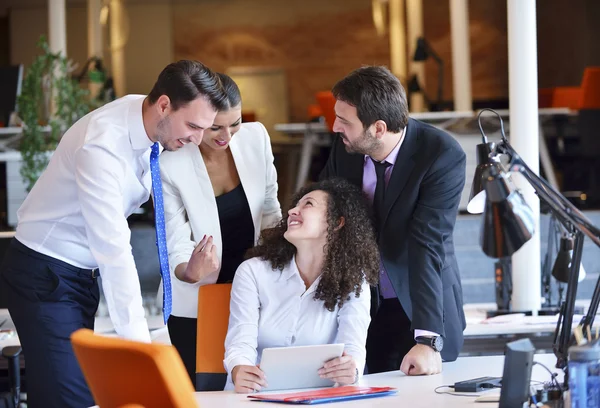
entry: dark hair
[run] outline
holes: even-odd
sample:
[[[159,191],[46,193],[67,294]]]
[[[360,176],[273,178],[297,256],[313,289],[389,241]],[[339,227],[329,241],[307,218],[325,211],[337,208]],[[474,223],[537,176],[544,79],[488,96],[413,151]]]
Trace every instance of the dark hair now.
[[[239,105],[241,102],[241,96],[240,91],[237,85],[233,79],[229,76],[223,73],[216,73],[219,77],[222,84],[223,89],[226,95],[226,102],[227,106],[223,110],[228,110]]]
[[[176,110],[186,105],[190,102],[200,97],[205,97],[215,109],[219,111],[226,107],[227,97],[225,93],[219,76],[209,68],[200,62],[191,60],[182,60],[170,64],[160,73],[156,82],[148,97],[150,104],[154,104],[162,94],[169,97],[174,110]]]
[[[314,183],[302,189],[294,195],[290,207],[295,207],[300,199],[309,192],[317,190],[323,191],[328,194],[327,207],[327,243],[324,249],[325,257],[321,278],[313,298],[323,300],[327,310],[333,311],[337,305],[341,307],[353,292],[358,297],[364,279],[374,286],[378,281],[380,263],[379,252],[365,197],[357,187],[342,179],[331,179]],[[273,269],[283,270],[291,261],[297,249],[283,237],[287,229],[288,215],[286,210],[281,221],[274,227],[262,231],[258,245],[248,251],[248,257],[258,257],[270,262]],[[344,217],[344,227],[337,229],[340,217]]]
[[[408,107],[405,90],[399,80],[384,66],[366,66],[355,70],[336,84],[332,90],[334,97],[357,108],[357,115],[365,129],[378,120],[383,120],[386,124],[389,131],[396,133],[405,128],[408,122]]]

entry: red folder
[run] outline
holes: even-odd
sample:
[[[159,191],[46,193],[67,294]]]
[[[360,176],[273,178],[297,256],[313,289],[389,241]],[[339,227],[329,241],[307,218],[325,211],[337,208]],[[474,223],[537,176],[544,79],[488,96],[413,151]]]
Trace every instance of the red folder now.
[[[372,387],[350,386],[344,386],[340,387],[334,387],[310,391],[282,394],[274,394],[252,395],[247,397],[258,401],[294,404],[315,404],[350,400],[357,399],[377,397],[394,394],[397,390],[391,387]]]

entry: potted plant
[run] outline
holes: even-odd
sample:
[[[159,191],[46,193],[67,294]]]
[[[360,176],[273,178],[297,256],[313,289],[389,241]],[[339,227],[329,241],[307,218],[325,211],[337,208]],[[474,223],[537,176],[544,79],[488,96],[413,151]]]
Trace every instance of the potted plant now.
[[[71,77],[73,65],[62,53],[52,53],[44,35],[37,43],[42,53],[36,57],[27,70],[23,81],[21,93],[18,99],[18,114],[23,127],[19,150],[22,156],[21,175],[28,191],[32,188],[36,181],[47,165],[51,154],[56,147],[63,133],[76,121],[92,109],[94,103],[88,99],[88,91],[80,87],[79,83]]]

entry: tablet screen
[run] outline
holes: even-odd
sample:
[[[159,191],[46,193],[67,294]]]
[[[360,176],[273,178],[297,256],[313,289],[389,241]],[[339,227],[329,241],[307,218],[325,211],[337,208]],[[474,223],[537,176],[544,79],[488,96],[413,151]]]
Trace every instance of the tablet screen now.
[[[341,356],[344,349],[344,344],[327,344],[325,345],[319,345],[273,348],[267,348],[263,350],[260,366],[261,370],[265,373],[267,379],[268,387],[262,391],[276,390],[310,388],[333,386],[333,380],[320,378],[318,371],[327,361]]]

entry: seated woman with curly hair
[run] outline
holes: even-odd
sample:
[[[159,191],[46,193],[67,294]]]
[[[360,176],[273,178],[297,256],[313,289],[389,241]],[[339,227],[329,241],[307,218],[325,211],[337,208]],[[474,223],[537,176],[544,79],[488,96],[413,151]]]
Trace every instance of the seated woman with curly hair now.
[[[342,357],[332,360],[319,370],[320,375],[339,384],[351,384],[357,381],[365,365],[365,346],[370,317],[370,286],[377,283],[379,268],[379,253],[364,197],[359,189],[341,179],[331,179],[316,183],[300,191],[292,200],[292,207],[277,226],[262,231],[258,246],[249,250],[250,258],[241,264],[235,274],[231,294],[229,327],[225,343],[225,365],[228,375],[226,388],[242,393],[257,391],[268,384],[259,366],[262,349],[276,347],[345,343],[345,349]]]

